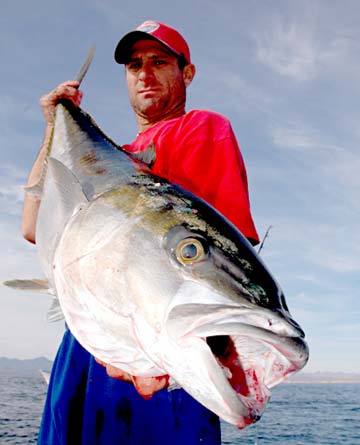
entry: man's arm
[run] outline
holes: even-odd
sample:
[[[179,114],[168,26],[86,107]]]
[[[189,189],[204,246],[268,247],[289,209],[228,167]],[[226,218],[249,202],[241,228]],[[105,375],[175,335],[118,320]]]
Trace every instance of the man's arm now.
[[[44,163],[53,132],[55,116],[55,108],[60,99],[67,99],[73,102],[75,106],[79,106],[82,98],[82,92],[78,89],[79,81],[68,81],[61,84],[49,93],[41,97],[40,101],[40,105],[42,109],[46,123],[46,127],[43,141],[38,154],[28,178],[27,186],[34,186],[40,179],[42,174]],[[37,217],[40,204],[40,200],[28,193],[25,193],[22,216],[22,229],[23,237],[28,241],[35,244],[36,241],[35,237]]]

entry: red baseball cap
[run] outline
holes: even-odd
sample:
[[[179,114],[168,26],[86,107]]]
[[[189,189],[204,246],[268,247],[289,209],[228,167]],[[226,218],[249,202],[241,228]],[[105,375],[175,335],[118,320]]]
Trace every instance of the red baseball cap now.
[[[190,55],[190,51],[187,43],[178,31],[167,25],[156,21],[148,20],[141,24],[134,30],[124,35],[117,45],[114,56],[115,60],[120,64],[125,64],[128,60],[129,51],[135,42],[142,39],[153,39],[158,41],[164,45],[176,55],[185,59],[189,63],[191,63]]]

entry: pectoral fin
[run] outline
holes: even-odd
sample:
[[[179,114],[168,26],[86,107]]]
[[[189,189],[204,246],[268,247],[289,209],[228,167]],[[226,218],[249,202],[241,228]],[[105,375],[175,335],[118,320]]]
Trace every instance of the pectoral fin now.
[[[48,281],[45,279],[34,279],[30,280],[22,279],[15,279],[13,280],[4,281],[2,284],[6,286],[11,288],[20,290],[38,292],[45,293],[53,295],[54,293],[52,289],[50,289]]]
[[[53,262],[53,257],[60,237],[63,232],[66,225],[75,212],[88,203],[88,201],[82,189],[81,185],[75,176],[64,164],[57,160],[50,157],[47,164],[47,175],[45,181],[42,199],[37,222],[36,233],[36,241],[43,272],[53,286],[53,270],[52,266]]]
[[[49,294],[54,296],[51,307],[48,311],[47,316],[47,320],[50,322],[55,322],[64,319],[64,317],[58,298],[55,296],[54,291],[49,285],[48,281],[45,279],[34,279],[30,280],[20,279],[11,280],[5,281],[2,284],[8,287],[19,290],[34,292]]]
[[[51,305],[47,313],[47,319],[50,323],[60,321],[64,319],[64,315],[61,308],[58,298],[54,297]]]

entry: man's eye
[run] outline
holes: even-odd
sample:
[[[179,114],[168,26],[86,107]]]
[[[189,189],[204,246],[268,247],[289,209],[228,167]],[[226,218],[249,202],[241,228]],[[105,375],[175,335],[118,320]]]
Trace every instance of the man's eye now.
[[[166,63],[166,61],[164,60],[156,60],[155,63],[155,65],[159,66],[160,65],[165,65]]]
[[[136,70],[140,68],[141,66],[140,62],[132,62],[128,64],[127,67],[130,70]]]

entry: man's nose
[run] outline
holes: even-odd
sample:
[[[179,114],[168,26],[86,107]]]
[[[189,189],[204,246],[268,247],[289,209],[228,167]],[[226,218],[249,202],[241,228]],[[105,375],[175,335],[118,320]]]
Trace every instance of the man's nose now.
[[[154,73],[151,64],[145,63],[147,64],[143,64],[139,72],[139,79],[143,81],[146,80],[152,79],[154,77]]]

